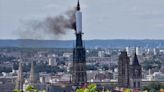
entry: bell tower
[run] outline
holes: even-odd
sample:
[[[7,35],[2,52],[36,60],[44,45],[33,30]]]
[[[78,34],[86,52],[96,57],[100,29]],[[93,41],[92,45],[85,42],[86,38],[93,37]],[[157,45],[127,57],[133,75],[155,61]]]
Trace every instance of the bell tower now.
[[[130,87],[133,88],[140,89],[141,85],[142,73],[141,65],[140,65],[136,54],[135,52],[132,63],[130,66]]]

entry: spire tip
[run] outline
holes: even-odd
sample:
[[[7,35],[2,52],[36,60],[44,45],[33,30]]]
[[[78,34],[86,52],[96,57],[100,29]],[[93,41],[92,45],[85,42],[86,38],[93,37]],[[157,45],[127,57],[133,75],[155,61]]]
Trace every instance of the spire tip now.
[[[78,0],[77,5],[77,9],[79,12],[80,8],[80,4],[79,0]]]

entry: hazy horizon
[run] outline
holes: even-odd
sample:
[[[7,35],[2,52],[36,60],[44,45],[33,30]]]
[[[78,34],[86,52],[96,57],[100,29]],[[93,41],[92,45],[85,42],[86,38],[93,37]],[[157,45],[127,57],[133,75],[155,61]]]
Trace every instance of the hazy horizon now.
[[[122,39],[151,39],[149,40],[154,39],[164,40],[164,30],[163,32],[164,26],[164,0],[124,0],[125,1],[119,0],[101,0],[103,1],[97,0],[80,0],[81,4],[81,9],[83,13],[83,27],[84,37],[82,37],[86,40],[97,39],[103,40]],[[75,6],[76,6],[76,1],[78,0],[63,0],[65,1],[59,0],[0,0],[0,31],[1,29],[0,39],[21,39],[23,38],[18,35],[18,31],[19,29],[19,33],[23,27],[22,24],[28,22],[32,20],[44,20],[46,17],[51,16],[56,16],[61,14]],[[44,39],[53,40],[75,40],[74,31],[70,30],[67,33],[67,34],[54,37],[50,34],[41,33],[41,34],[37,32],[38,39],[41,39],[46,40]],[[27,37],[25,38],[32,39],[28,33],[27,31]],[[35,35],[36,31],[35,33],[34,31],[34,37]]]

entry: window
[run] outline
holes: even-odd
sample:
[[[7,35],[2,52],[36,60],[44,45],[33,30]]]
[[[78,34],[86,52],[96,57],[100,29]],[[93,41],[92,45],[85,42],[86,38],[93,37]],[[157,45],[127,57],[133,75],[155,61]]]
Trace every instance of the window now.
[[[138,82],[138,87],[140,87],[140,82]]]
[[[136,88],[136,82],[133,83],[133,88]]]

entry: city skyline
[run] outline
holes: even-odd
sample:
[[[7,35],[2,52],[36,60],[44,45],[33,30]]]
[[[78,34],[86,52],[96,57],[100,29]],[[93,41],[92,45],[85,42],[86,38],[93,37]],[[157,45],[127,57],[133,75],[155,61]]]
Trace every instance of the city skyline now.
[[[163,34],[164,34],[163,30],[164,26],[164,16],[163,18],[164,12],[164,1],[162,0],[155,1],[153,0],[136,0],[132,1],[128,0],[123,1],[119,0],[112,0],[108,1],[106,0],[102,1],[94,0],[95,1],[87,0],[80,0],[81,3],[83,15],[83,32],[85,33],[84,38],[85,39],[164,39]],[[63,1],[59,0],[45,0],[47,1],[41,0],[16,0],[12,1],[8,0],[0,0],[0,28],[1,32],[0,39],[21,39],[21,38],[17,33],[19,29],[20,32],[20,27],[22,27],[22,23],[32,20],[43,20],[48,16],[54,16],[62,14],[66,11],[70,9],[76,4],[76,0],[69,1],[67,0]],[[71,40],[75,38],[74,35],[74,31],[68,31],[68,33],[63,36],[56,37],[52,37],[52,35],[48,34],[41,34],[41,38],[37,38],[40,39],[60,39],[64,40],[71,39]],[[29,37],[30,40],[30,34],[28,37]]]
[[[163,10],[162,1],[144,0],[133,0],[135,1],[126,0],[127,2],[119,0],[101,1],[76,0],[72,1],[50,0],[20,0],[10,1],[0,0],[0,11],[2,12],[0,16],[0,28],[2,28],[2,33],[0,36],[0,90],[4,92],[32,92],[83,92],[87,91],[98,92],[138,92],[142,91],[147,92],[164,92],[164,47],[164,41],[162,34],[163,24]],[[89,40],[91,39],[101,39],[99,40]],[[149,39],[147,40],[139,40],[141,39]],[[163,39],[163,40],[155,40],[157,39]],[[20,40],[13,40],[18,39]],[[102,40],[107,39],[109,40]],[[115,39],[117,40],[110,40]]]

